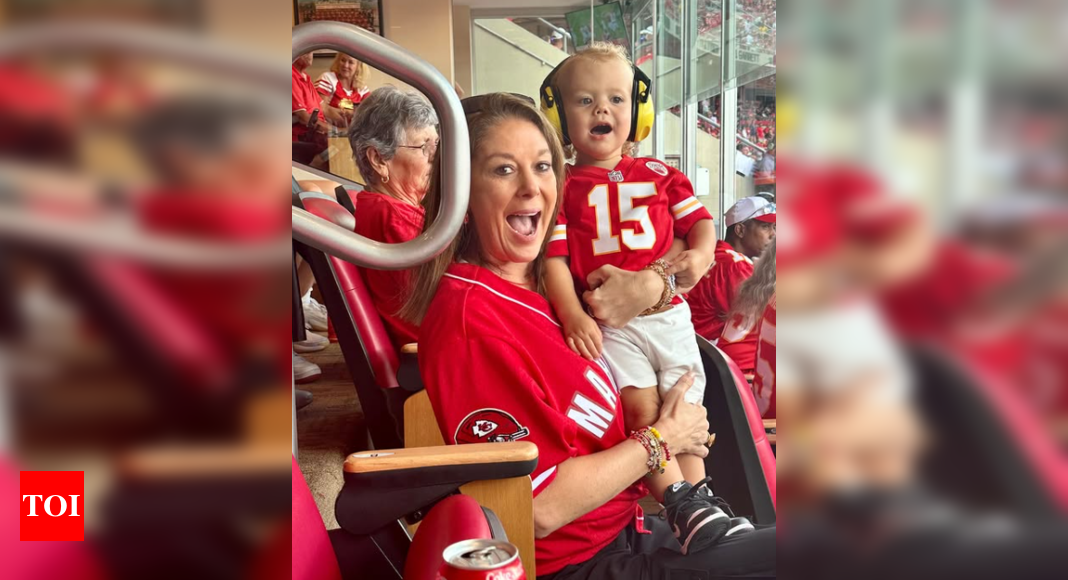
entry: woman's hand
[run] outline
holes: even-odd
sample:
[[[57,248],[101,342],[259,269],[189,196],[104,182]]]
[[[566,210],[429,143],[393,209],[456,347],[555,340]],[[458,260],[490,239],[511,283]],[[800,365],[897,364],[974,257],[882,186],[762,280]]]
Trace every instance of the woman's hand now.
[[[588,306],[593,317],[612,328],[621,328],[642,312],[658,303],[664,290],[664,284],[659,275],[651,270],[643,270],[636,272],[625,271],[610,265],[605,265],[590,273],[586,279],[591,289],[583,294],[583,299]]]
[[[704,406],[687,403],[683,397],[694,383],[694,373],[686,373],[665,395],[661,406],[659,418],[654,426],[660,433],[673,456],[680,454],[691,454],[703,457],[708,455],[707,441],[709,434],[709,424]]]
[[[699,250],[691,249],[682,252],[671,261],[667,273],[676,275],[676,283],[677,293],[682,294],[688,293],[709,271],[714,262],[714,258],[707,255]]]
[[[568,345],[573,351],[591,361],[600,357],[602,348],[602,336],[596,321],[582,311],[577,311],[576,313],[563,317],[562,321],[563,325],[565,338]]]

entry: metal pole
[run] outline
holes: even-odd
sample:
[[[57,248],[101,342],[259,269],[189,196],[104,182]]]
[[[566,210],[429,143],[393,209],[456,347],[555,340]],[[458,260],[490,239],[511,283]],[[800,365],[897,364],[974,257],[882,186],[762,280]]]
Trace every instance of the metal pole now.
[[[736,32],[735,14],[736,6],[735,0],[725,0],[722,7],[723,13],[721,32],[721,73],[720,84],[721,88],[720,173],[719,217],[723,216],[734,202],[735,194],[735,163],[736,147],[734,138],[726,137],[737,133],[737,113]],[[726,230],[721,219],[718,221],[721,239],[725,236]]]

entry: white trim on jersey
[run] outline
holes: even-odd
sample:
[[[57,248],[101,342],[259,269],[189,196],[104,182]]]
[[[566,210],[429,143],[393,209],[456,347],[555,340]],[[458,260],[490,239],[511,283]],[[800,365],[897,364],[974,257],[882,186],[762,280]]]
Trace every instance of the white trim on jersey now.
[[[510,297],[504,295],[485,284],[477,281],[447,273],[443,276],[463,281],[482,287],[493,294],[508,301],[528,309],[542,316],[558,327],[561,325],[548,315],[532,307]]]
[[[547,470],[542,473],[532,480],[532,492],[537,490],[556,470],[558,466],[553,466]]]
[[[675,219],[681,219],[703,207],[700,202],[696,197],[691,196],[671,207],[672,213]]]
[[[567,237],[566,232],[566,225],[556,225],[553,231],[553,233],[550,239],[550,242],[566,240]]]

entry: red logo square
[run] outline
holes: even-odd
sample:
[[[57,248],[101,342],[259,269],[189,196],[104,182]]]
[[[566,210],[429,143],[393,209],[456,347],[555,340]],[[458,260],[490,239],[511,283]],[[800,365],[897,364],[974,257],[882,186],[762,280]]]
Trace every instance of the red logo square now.
[[[84,471],[20,471],[20,541],[82,541],[84,537]]]

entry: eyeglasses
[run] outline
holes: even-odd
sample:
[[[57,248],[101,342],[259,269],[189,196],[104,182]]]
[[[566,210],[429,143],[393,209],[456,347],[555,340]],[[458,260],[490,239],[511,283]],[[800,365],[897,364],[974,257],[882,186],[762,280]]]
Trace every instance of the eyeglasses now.
[[[473,96],[462,99],[461,104],[465,115],[470,115],[481,111],[487,99],[487,98],[500,93],[489,93],[491,94]],[[535,108],[536,104],[534,99],[525,95],[514,93],[504,93],[521,100]]]
[[[422,145],[398,145],[398,148],[418,149],[422,150],[422,152],[428,159],[432,157],[439,145],[439,140],[436,139],[432,141],[428,141]]]

